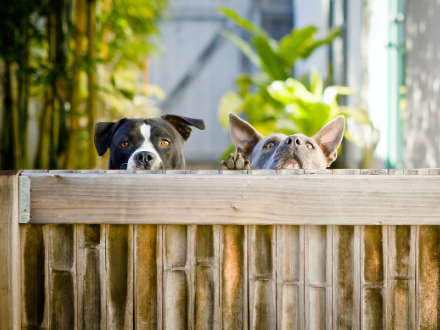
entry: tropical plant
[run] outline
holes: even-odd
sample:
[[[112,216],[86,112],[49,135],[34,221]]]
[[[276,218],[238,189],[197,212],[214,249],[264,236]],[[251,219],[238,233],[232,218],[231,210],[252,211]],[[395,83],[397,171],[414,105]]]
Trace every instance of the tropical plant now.
[[[249,60],[254,64],[258,71],[252,74],[240,74],[236,81],[237,87],[237,92],[229,92],[224,95],[219,104],[218,112],[220,124],[224,127],[228,127],[228,112],[244,113],[247,120],[263,135],[269,135],[279,131],[286,134],[302,133],[311,136],[318,132],[321,127],[338,115],[343,114],[361,124],[371,127],[371,123],[366,112],[362,109],[343,106],[338,105],[338,95],[354,95],[348,87],[342,86],[325,86],[322,78],[318,72],[314,70],[301,81],[292,78],[292,72],[295,62],[300,59],[306,59],[319,47],[329,43],[339,35],[339,28],[333,28],[327,37],[318,40],[314,39],[317,29],[311,26],[300,29],[294,29],[279,41],[272,39],[266,32],[232,10],[222,8],[218,11],[251,33],[252,45],[245,40],[226,30],[222,32],[223,36],[236,45]],[[355,142],[362,143],[350,134],[350,130],[346,130],[345,137]],[[222,157],[231,152],[234,148],[229,148]]]
[[[144,98],[157,91],[143,84],[134,84],[154,47],[150,39],[157,31],[158,22],[167,4],[166,0],[25,0],[4,2],[0,9],[0,67],[3,77],[3,123],[0,129],[0,169],[39,168],[94,168],[96,164],[96,154],[93,141],[94,125],[98,118],[108,120],[114,115],[120,116],[114,107],[123,104],[132,110],[140,109],[140,104],[146,104]],[[33,136],[28,136],[29,117],[38,117],[38,130],[33,129]],[[37,141],[35,151],[28,147],[28,141]],[[147,103],[148,109],[153,108]]]

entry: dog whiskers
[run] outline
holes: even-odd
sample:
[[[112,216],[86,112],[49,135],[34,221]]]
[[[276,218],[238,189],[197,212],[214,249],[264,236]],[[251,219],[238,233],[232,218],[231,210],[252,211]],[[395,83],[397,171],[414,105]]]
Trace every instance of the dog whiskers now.
[[[122,170],[122,169],[126,170],[127,168],[128,163],[125,163],[121,165],[120,169]]]

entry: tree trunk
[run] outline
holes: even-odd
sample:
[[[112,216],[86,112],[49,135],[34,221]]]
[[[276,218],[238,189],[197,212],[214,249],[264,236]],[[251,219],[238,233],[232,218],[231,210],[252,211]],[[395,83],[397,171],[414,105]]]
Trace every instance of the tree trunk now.
[[[4,92],[4,111],[9,114],[7,118],[9,122],[4,123],[9,126],[8,132],[9,136],[8,140],[9,146],[9,154],[5,155],[9,158],[7,168],[17,170],[20,168],[21,153],[20,144],[20,138],[19,115],[17,107],[16,90],[16,83],[15,81],[13,64],[9,62],[5,62]]]
[[[94,126],[97,115],[97,95],[96,86],[97,80],[96,65],[95,61],[96,57],[95,39],[96,39],[96,0],[88,0],[87,7],[87,27],[88,47],[87,52],[88,70],[87,74],[88,82],[88,92],[87,109],[88,123],[87,127],[88,135],[88,156],[89,162],[88,167],[93,169],[96,165],[96,157],[97,157],[94,145]]]
[[[85,27],[85,12],[86,0],[76,0],[75,11],[75,20],[74,24],[76,32],[75,37],[75,42],[72,85],[71,105],[69,117],[70,119],[70,129],[64,167],[74,169],[78,167],[77,156],[78,151],[79,133],[80,125],[79,125],[80,83],[81,63],[83,54],[82,47],[82,42],[84,37]]]

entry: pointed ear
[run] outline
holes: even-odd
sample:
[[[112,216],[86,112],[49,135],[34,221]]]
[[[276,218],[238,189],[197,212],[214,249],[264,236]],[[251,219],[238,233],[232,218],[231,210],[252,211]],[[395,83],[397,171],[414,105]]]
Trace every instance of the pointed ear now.
[[[205,125],[203,120],[199,119],[196,119],[180,116],[168,114],[160,117],[162,118],[170,123],[182,136],[185,141],[190,137],[192,130],[189,126],[192,126],[197,128],[201,130],[205,130]]]
[[[327,124],[313,137],[319,145],[327,160],[327,167],[337,158],[337,150],[341,143],[344,134],[345,124],[345,117],[341,115],[336,118]]]
[[[229,124],[231,137],[234,143],[237,148],[237,153],[241,153],[245,159],[249,158],[255,146],[258,142],[264,138],[261,134],[256,131],[249,123],[243,120],[236,115],[230,112],[229,117]]]
[[[117,129],[126,119],[125,117],[117,122],[100,122],[95,124],[95,132],[94,139],[95,147],[99,156],[102,156],[106,152],[110,145],[114,133]]]

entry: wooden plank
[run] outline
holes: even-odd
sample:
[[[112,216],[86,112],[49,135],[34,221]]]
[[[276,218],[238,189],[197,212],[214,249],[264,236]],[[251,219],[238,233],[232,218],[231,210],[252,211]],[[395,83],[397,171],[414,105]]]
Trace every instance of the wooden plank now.
[[[0,305],[0,329],[20,329],[21,306],[20,301],[20,239],[18,206],[18,172],[0,172],[0,266]]]
[[[411,224],[440,224],[440,205],[436,202],[440,193],[440,176],[334,175],[277,175],[273,176],[247,175],[144,175],[120,174],[116,175],[100,174],[59,174],[54,177],[49,174],[29,174],[31,181],[31,223],[64,223],[73,222],[82,223],[193,224],[201,223],[208,224],[323,224],[345,225],[374,224],[398,225]]]
[[[145,330],[156,329],[162,329],[162,234],[162,226],[152,225],[134,225],[135,241],[135,280],[134,284],[135,306],[135,329]]]
[[[21,329],[31,328],[42,329],[49,329],[49,298],[46,294],[46,281],[48,269],[47,268],[45,242],[43,231],[44,225],[22,225],[20,228],[21,260],[21,293],[22,299],[21,312]]]
[[[361,290],[360,283],[361,278],[360,275],[360,226],[334,226],[333,231],[333,329],[360,329],[360,294]]]
[[[78,289],[77,293],[78,297],[78,329],[104,329],[107,327],[106,323],[107,319],[106,314],[106,300],[105,243],[105,233],[106,225],[76,225],[77,245],[77,285]]]
[[[48,263],[49,289],[49,296],[50,301],[49,306],[50,311],[49,326],[52,329],[77,329],[77,284],[76,278],[77,274],[76,270],[77,266],[76,259],[76,235],[74,225],[64,225],[52,225],[44,227],[46,238],[48,253],[48,257],[45,261]]]
[[[440,327],[439,320],[440,318],[438,305],[440,288],[440,254],[439,250],[440,242],[440,226],[419,226],[417,238],[417,261],[416,306],[416,329],[437,329]]]
[[[304,299],[304,249],[305,245],[304,238],[304,226],[277,226],[277,323],[277,327],[282,330],[293,329],[304,329],[305,320]]]
[[[332,226],[306,226],[305,229],[305,319],[305,329],[329,329],[332,325],[332,290],[331,286],[332,282]]]
[[[246,227],[242,226],[227,225],[222,227],[220,251],[220,290],[221,328],[227,330],[248,329],[248,313],[247,270],[247,240]]]
[[[191,238],[191,233],[188,226],[180,225],[167,225],[163,227],[163,246],[164,250],[163,255],[163,297],[164,301],[163,314],[163,328],[167,330],[178,329],[191,329],[190,322],[192,322],[190,315],[191,302],[190,281],[191,276],[190,271],[191,259],[190,261]]]
[[[276,235],[275,226],[248,226],[249,236],[248,242],[249,260],[248,274],[249,282],[249,318],[250,320],[249,329],[276,329]]]
[[[388,255],[388,268],[387,299],[388,303],[387,318],[387,329],[415,329],[415,303],[416,299],[415,294],[415,226],[388,226],[388,247],[387,251]]]
[[[107,305],[106,318],[107,329],[115,330],[122,329],[133,329],[133,248],[133,225],[106,225],[106,232],[106,301]]]
[[[191,268],[191,272],[193,280],[192,284],[194,287],[192,291],[194,295],[193,300],[194,304],[193,313],[192,313],[194,329],[205,329],[209,330],[219,326],[219,317],[218,305],[219,297],[219,268],[218,264],[219,256],[219,231],[217,226],[203,225],[193,226],[194,236],[194,257]]]
[[[387,230],[387,226],[366,226],[361,229],[361,266],[362,280],[361,303],[361,325],[362,329],[370,329],[375,330],[386,328],[387,318],[386,310],[387,306],[386,291],[387,266],[386,262]]]

